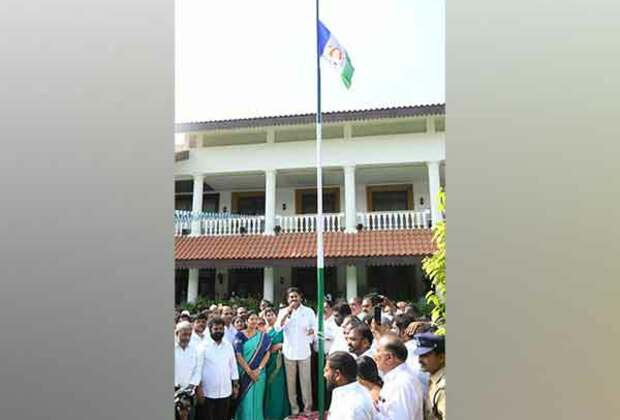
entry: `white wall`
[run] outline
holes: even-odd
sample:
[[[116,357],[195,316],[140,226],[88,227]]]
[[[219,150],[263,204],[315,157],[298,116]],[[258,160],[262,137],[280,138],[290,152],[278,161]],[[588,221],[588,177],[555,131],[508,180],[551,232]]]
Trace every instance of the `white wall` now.
[[[315,166],[315,141],[305,141],[267,144],[269,143],[212,147],[192,149],[188,160],[179,162],[175,165],[175,176],[190,176],[196,173],[211,174],[258,171],[263,171],[267,168],[278,169],[290,169],[311,168]],[[423,134],[396,135],[373,137],[354,138],[350,140],[336,139],[323,141],[323,167],[341,167],[348,164],[364,165],[413,163],[445,160],[445,133]]]
[[[414,207],[414,210],[418,211],[430,209],[430,198],[428,180],[414,180],[413,183]],[[424,204],[420,206],[420,197],[424,198]]]
[[[278,188],[276,184],[276,204],[275,213],[278,215],[294,215],[296,211],[295,206],[295,188]],[[283,210],[283,204],[286,204],[286,210]]]
[[[356,208],[357,212],[366,212],[368,207],[367,206],[367,202],[366,185],[356,185]]]

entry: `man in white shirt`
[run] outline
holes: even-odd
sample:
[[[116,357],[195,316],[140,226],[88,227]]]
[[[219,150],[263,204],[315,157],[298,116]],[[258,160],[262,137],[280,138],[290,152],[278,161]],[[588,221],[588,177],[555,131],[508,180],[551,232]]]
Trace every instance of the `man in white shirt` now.
[[[324,370],[324,376],[329,386],[333,388],[332,395],[332,400],[329,410],[329,418],[336,420],[376,420],[376,411],[373,405],[371,396],[368,390],[357,382],[357,365],[353,357],[349,353],[337,351],[328,356]]]
[[[367,356],[372,357],[374,353],[374,349],[372,348],[373,340],[373,335],[370,329],[366,324],[363,323],[352,328],[349,332],[347,337],[348,349],[349,353],[356,359],[363,356]]]
[[[182,311],[179,317],[179,318],[178,322],[185,321],[191,322],[191,315],[189,311],[185,310],[183,311]]]
[[[364,316],[362,315],[364,314],[360,315],[361,311],[362,307],[361,309],[362,299],[359,297],[352,297],[349,301],[348,303],[351,310],[351,314],[355,316],[359,316],[357,315]]]
[[[377,344],[374,359],[379,370],[383,375],[384,384],[380,392],[381,400],[378,406],[380,420],[424,420],[423,411],[423,396],[421,386],[415,374],[406,363],[407,355],[407,349],[400,339],[395,335],[387,334],[380,338]]]
[[[193,332],[191,338],[191,343],[198,348],[202,348],[207,343],[212,341],[208,333],[206,333],[207,319],[207,315],[204,313],[199,313],[196,317],[193,328]]]
[[[351,329],[361,324],[362,323],[356,315],[350,314],[345,317],[339,329],[335,333],[334,343],[332,345],[330,349],[330,353],[337,351],[348,351],[347,337]]]
[[[417,346],[416,341],[412,338],[415,333],[426,331],[431,325],[423,322],[417,323],[412,315],[408,314],[396,315],[394,324],[402,341],[407,349],[407,363],[411,369],[416,375],[422,387],[423,396],[427,392],[429,374],[421,369],[418,359],[418,357],[415,353]],[[412,331],[409,330],[412,325],[417,325],[419,326]]]
[[[287,295],[289,306],[280,310],[274,326],[276,331],[284,331],[284,336],[282,352],[284,359],[287,383],[287,391],[292,414],[297,415],[300,411],[297,401],[297,370],[299,370],[301,392],[305,412],[311,411],[313,403],[312,398],[311,359],[311,344],[313,340],[316,317],[313,310],[301,304],[302,294],[300,289],[292,287],[287,290]]]
[[[214,318],[209,321],[209,327],[211,342],[205,344],[202,352],[203,356],[201,390],[198,401],[203,403],[199,405],[198,420],[217,420],[226,419],[229,414],[230,397],[236,398],[239,390],[238,380],[239,376],[233,345],[224,339],[224,321],[220,318]]]
[[[225,333],[224,337],[229,343],[233,344],[236,336],[238,332],[232,324],[232,320],[235,316],[235,312],[233,311],[232,307],[228,306],[222,306],[222,318],[224,322],[225,326]]]
[[[175,344],[175,387],[183,387],[192,386],[196,387],[200,384],[202,366],[200,358],[200,354],[198,348],[190,343],[190,338],[192,331],[192,324],[186,321],[182,321],[177,325],[175,333],[176,337]]]
[[[324,353],[329,354],[332,345],[334,341],[336,329],[337,329],[333,312],[333,305],[332,301],[326,299],[324,305]],[[318,336],[315,337],[313,344],[314,350],[318,353]],[[318,332],[318,318],[316,328]]]
[[[378,303],[373,300],[379,300],[373,297],[376,295],[368,295],[363,298],[361,302],[361,310],[359,315],[358,313],[358,317],[362,320],[373,316],[374,312],[374,306]]]

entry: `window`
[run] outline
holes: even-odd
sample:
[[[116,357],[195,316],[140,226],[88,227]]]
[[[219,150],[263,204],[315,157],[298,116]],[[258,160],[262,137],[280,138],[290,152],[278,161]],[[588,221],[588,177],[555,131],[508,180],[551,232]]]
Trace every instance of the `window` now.
[[[368,186],[367,189],[367,203],[369,211],[388,211],[413,210],[413,192],[412,185],[406,185]]]
[[[317,191],[314,189],[300,189],[296,190],[296,214],[317,214]],[[340,213],[340,188],[323,188],[323,213]]]
[[[265,209],[265,196],[264,192],[233,192],[231,196],[232,202],[232,213],[247,215],[264,215]]]

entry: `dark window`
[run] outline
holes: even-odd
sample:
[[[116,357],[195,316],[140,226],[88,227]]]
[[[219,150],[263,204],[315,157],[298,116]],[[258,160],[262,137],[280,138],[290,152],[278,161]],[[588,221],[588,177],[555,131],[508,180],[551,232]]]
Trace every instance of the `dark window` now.
[[[423,291],[416,291],[415,282],[415,266],[411,265],[404,265],[402,266],[369,266],[367,270],[367,282],[368,292],[376,292],[389,297],[393,300],[402,300],[409,301],[414,300],[423,295]]]
[[[203,212],[214,213],[218,213],[219,211],[219,194],[205,194],[203,197]]]
[[[408,210],[408,192],[404,190],[402,191],[376,191],[372,193],[373,211],[389,211]]]
[[[185,303],[187,300],[188,273],[188,269],[175,269],[175,304],[178,305]]]
[[[301,199],[301,210],[300,214],[317,214],[317,196],[316,192],[303,192]],[[337,194],[334,192],[324,192],[323,195],[323,213],[336,213],[340,210],[337,207]]]
[[[175,210],[182,210],[191,211],[192,209],[192,196],[190,195],[176,195],[175,198]]]
[[[219,212],[219,194],[204,194],[203,199],[203,212],[215,213]],[[191,211],[193,206],[193,198],[191,194],[182,193],[175,196],[175,210],[182,210]]]
[[[313,267],[294,267],[292,270],[291,282],[292,286],[299,287],[303,292],[306,298],[311,301],[316,302],[317,298],[317,269]],[[336,267],[326,267],[324,281],[325,293],[329,293],[333,296],[337,296],[337,271]]]
[[[213,299],[215,296],[215,285],[216,269],[199,269],[199,274],[198,295],[206,298]]]
[[[238,208],[237,213],[245,215],[264,215],[265,209],[265,196],[249,196],[247,197],[239,197],[238,202]]]
[[[261,298],[263,291],[263,285],[264,279],[263,268],[257,269],[233,269],[229,270],[229,291],[234,291],[237,296],[243,298],[250,296]]]
[[[183,180],[179,181],[175,181],[175,194],[183,193],[187,193],[191,194],[193,191],[193,180]]]

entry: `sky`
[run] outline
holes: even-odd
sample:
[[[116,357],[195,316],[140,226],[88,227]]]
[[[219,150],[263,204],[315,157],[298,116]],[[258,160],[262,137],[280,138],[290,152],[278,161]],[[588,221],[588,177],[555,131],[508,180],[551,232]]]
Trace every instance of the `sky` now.
[[[175,0],[175,93],[176,123],[184,122],[308,113],[316,112],[316,63],[315,0]],[[322,64],[322,112],[445,102],[445,0],[323,0],[320,4],[320,18],[348,52],[355,70],[351,89],[347,90],[339,79],[339,73]]]

